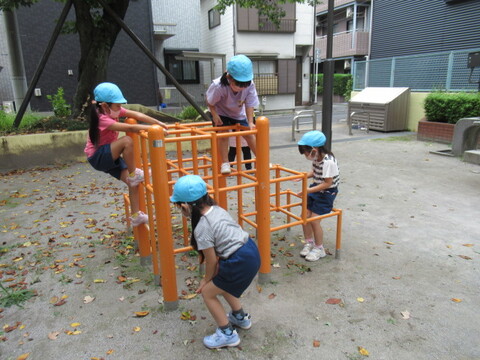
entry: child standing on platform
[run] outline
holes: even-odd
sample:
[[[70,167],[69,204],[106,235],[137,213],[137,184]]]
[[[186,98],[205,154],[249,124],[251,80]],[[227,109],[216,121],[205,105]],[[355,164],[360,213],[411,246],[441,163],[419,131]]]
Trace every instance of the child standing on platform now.
[[[219,78],[215,79],[209,87],[206,93],[206,102],[212,116],[212,122],[214,126],[225,126],[234,125],[238,123],[243,126],[255,129],[254,118],[254,109],[259,103],[255,85],[253,82],[253,65],[250,59],[244,55],[236,55],[231,58],[227,64],[227,71]],[[228,138],[224,137],[218,139],[219,145],[219,149],[222,162],[221,169],[221,174],[230,174],[231,170],[228,158]],[[254,135],[246,135],[245,139],[252,152],[256,154],[256,140]]]
[[[260,267],[260,256],[256,245],[246,232],[232,218],[227,211],[217,205],[207,192],[206,184],[199,175],[187,175],[180,178],[174,186],[173,193],[170,200],[180,208],[184,217],[191,218],[192,227],[191,244],[195,250],[199,251],[201,262],[205,261],[205,275],[200,283],[197,293],[201,293],[208,309],[218,326],[214,334],[204,337],[203,342],[205,346],[212,349],[216,348],[237,346],[241,340],[233,326],[248,330],[251,326],[250,315],[244,312],[239,298],[252,282]],[[221,294],[231,307],[231,311],[227,315],[219,298]]]
[[[307,191],[307,217],[309,218],[330,213],[332,210],[334,201],[338,193],[339,175],[339,170],[337,162],[332,152],[325,146],[326,138],[324,134],[320,131],[314,130],[304,134],[298,143],[299,152],[312,162],[312,170],[307,174],[308,178],[313,178],[313,181]],[[303,231],[305,239],[305,243],[304,247],[300,253],[307,261],[316,261],[326,256],[323,244],[323,230],[319,219],[303,225]],[[301,191],[298,195],[302,195]]]
[[[119,117],[129,117],[141,122],[159,125],[167,130],[167,126],[163,123],[140,112],[124,109],[121,105],[127,102],[118,86],[112,83],[105,82],[98,85],[94,90],[94,100],[91,105],[89,116],[89,134],[85,150],[89,163],[97,170],[105,172],[124,182],[128,185],[132,213],[131,222],[134,227],[148,222],[148,216],[139,210],[138,184],[144,180],[144,172],[140,169],[136,168],[134,159],[133,142],[129,136],[118,137],[118,132],[138,132],[142,130],[148,130],[148,125],[120,123]]]

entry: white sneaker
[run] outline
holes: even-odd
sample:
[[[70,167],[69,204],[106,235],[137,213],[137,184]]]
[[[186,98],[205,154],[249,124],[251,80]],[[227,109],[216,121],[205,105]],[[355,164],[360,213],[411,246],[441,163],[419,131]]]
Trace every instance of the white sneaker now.
[[[148,223],[148,215],[147,215],[141,211],[138,211],[137,213],[133,215],[130,219],[132,226],[135,227],[139,226],[139,225]]]
[[[313,247],[313,242],[306,242],[303,249],[301,250],[300,255],[300,256],[304,257],[309,254]]]
[[[322,248],[314,247],[312,249],[305,258],[308,261],[316,261],[326,256],[326,254],[323,247]]]
[[[226,162],[221,165],[221,174],[230,174],[231,172],[231,168],[230,163]]]
[[[133,177],[129,176],[128,175],[127,180],[129,184],[131,187],[135,187],[139,185],[140,183],[144,181],[144,173],[141,169],[137,168],[135,170],[135,174]]]

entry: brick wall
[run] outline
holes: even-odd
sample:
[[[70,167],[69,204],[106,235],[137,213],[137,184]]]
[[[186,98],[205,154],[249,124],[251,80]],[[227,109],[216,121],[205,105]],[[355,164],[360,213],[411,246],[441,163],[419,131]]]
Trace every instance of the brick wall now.
[[[451,143],[453,138],[454,124],[434,122],[423,121],[419,121],[418,126],[417,139],[423,141],[431,141],[443,143]]]

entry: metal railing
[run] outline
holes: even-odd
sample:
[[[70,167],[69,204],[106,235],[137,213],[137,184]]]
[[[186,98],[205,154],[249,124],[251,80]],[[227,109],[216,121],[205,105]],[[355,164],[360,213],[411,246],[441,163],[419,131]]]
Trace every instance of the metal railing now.
[[[466,91],[477,91],[478,84],[469,83],[470,70],[467,66],[468,53],[480,51],[480,49],[471,49],[446,52],[433,53],[410,56],[404,56],[355,62],[353,68],[353,90],[361,90],[367,87],[408,87],[413,91],[430,91],[434,90],[455,91],[459,92]]]

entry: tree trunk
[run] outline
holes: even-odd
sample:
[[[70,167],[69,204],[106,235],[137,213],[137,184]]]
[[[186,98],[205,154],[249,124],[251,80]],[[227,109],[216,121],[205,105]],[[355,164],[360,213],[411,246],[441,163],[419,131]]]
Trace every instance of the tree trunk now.
[[[76,25],[79,36],[81,54],[78,69],[78,82],[74,100],[72,115],[73,118],[84,118],[89,106],[91,99],[88,98],[93,92],[94,88],[98,83],[107,80],[107,72],[109,57],[121,27],[117,24],[115,20],[104,11],[101,18],[93,18],[90,2],[83,0],[73,0],[76,14]],[[110,3],[110,7],[123,19],[128,8],[129,0],[116,0]]]

